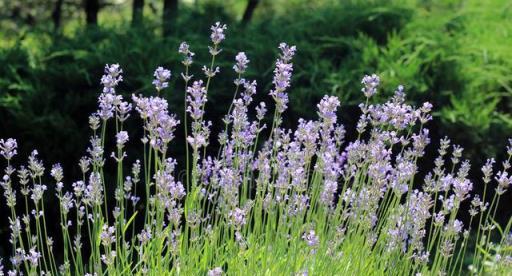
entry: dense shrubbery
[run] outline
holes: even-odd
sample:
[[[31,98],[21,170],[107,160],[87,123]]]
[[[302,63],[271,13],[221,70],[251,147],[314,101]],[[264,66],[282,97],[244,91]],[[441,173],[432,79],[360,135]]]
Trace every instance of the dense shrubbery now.
[[[283,114],[289,106],[288,90],[294,66],[292,62],[297,47],[281,43],[273,74],[272,86],[268,90],[273,102],[254,100],[265,91],[247,77],[249,60],[243,51],[235,56],[235,93],[216,139],[211,134],[212,124],[204,112],[212,84],[217,84],[217,63],[226,26],[218,23],[211,27],[210,62],[197,74],[191,76],[195,55],[186,42],[180,43],[179,50],[184,67],[180,82],[170,86],[171,71],[159,66],[154,73],[155,95],[145,97],[136,91],[131,96],[131,104],[118,93],[127,76],[118,64],[107,65],[101,81],[103,90],[98,99],[98,109],[88,119],[92,134],[86,156],[81,158],[79,164],[82,176],[72,180],[66,177],[60,164],[53,165],[47,174],[36,150],[31,153],[26,164],[14,167],[18,145],[15,139],[0,139],[0,153],[7,162],[1,184],[10,214],[10,243],[9,276],[23,271],[30,276],[45,273],[70,275],[171,274],[197,275],[250,274],[302,275],[306,274],[331,275],[429,275],[471,273],[503,273],[512,269],[511,234],[512,218],[502,226],[495,221],[497,206],[512,182],[509,175],[512,144],[507,149],[508,158],[499,169],[492,158],[482,167],[484,195],[472,194],[474,184],[469,178],[470,163],[462,158],[462,148],[442,138],[433,170],[420,178],[418,164],[430,142],[428,127],[432,105],[426,102],[417,108],[405,102],[404,86],[398,86],[390,99],[383,104],[374,102],[380,90],[380,79],[377,75],[365,76],[362,81],[362,94],[366,99],[360,106],[361,114],[356,126],[357,139],[345,141],[345,126],[338,122],[339,98],[324,95],[317,106],[315,120],[298,119],[298,127],[291,129],[283,126]],[[175,130],[183,127],[187,139],[184,144],[186,173],[181,182],[176,175],[177,160],[169,156],[169,149],[175,147]],[[183,116],[175,115],[163,95],[173,88],[176,94],[182,85],[186,93]],[[49,192],[58,198],[59,230],[48,229]],[[459,219],[463,202],[470,202],[470,221],[466,226]],[[143,152],[141,160],[135,160],[127,151],[129,143]],[[131,121],[137,121],[144,127],[137,135],[126,130]],[[464,265],[466,257],[471,260],[469,266]],[[272,117],[267,126],[265,117]],[[115,130],[113,138],[108,129]],[[468,251],[474,245],[478,250]]]

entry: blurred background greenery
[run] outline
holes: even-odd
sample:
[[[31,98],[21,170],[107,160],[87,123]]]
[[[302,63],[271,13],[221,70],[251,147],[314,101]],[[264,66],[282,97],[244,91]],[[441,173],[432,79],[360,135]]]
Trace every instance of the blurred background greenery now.
[[[359,114],[357,104],[364,99],[359,87],[363,74],[378,73],[382,79],[381,99],[390,96],[398,84],[404,84],[409,101],[417,105],[429,100],[434,105],[435,119],[430,126],[434,144],[441,137],[446,135],[465,148],[465,157],[472,160],[474,177],[479,177],[479,166],[489,156],[503,157],[507,140],[512,134],[512,3],[508,0],[388,0],[167,0],[0,0],[0,137],[18,138],[22,157],[36,147],[48,164],[60,161],[71,175],[77,172],[76,162],[85,151],[88,141],[88,115],[95,110],[96,98],[101,90],[99,80],[105,63],[119,63],[124,69],[125,79],[119,90],[127,97],[133,92],[150,94],[152,73],[155,67],[161,65],[173,70],[173,85],[165,93],[173,112],[183,114],[183,82],[177,77],[182,69],[177,49],[180,41],[187,41],[197,56],[194,70],[195,76],[201,76],[200,67],[209,60],[207,50],[209,26],[217,20],[228,24],[227,38],[219,61],[222,71],[215,79],[209,97],[208,112],[210,119],[219,126],[234,92],[232,64],[237,51],[245,51],[251,61],[247,77],[258,81],[259,100],[267,98],[278,43],[282,41],[297,45],[298,49],[286,125],[293,126],[299,117],[314,118],[316,104],[324,94],[338,95],[343,104],[341,114],[348,130],[352,130]],[[427,170],[431,166],[436,150],[434,145],[423,161]],[[182,146],[172,149],[177,156],[182,156]]]

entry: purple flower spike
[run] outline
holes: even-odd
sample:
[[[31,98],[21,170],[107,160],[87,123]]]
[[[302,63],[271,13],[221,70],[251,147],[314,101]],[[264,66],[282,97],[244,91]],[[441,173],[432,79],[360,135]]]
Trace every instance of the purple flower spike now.
[[[168,87],[168,80],[171,76],[171,71],[162,67],[159,67],[155,70],[154,75],[155,78],[152,83],[156,87],[157,91],[161,91],[163,89]]]
[[[0,139],[0,153],[6,160],[10,160],[11,158],[17,154],[17,142],[15,139],[9,138],[6,140]]]
[[[370,75],[372,76],[366,75],[365,75],[361,82],[364,86],[364,88],[362,88],[362,91],[367,98],[368,98],[374,95],[377,91],[377,87],[378,87],[380,83],[380,78],[375,74]]]

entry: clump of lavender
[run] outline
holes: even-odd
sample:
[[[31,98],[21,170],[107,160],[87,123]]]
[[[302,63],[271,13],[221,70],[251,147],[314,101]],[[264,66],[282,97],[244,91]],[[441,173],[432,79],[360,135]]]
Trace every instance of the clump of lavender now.
[[[221,52],[220,45],[225,39],[226,24],[217,23],[211,27],[210,64],[203,66],[205,81],[188,74],[195,56],[186,42],[181,43],[178,50],[183,56],[183,91],[185,112],[181,118],[174,114],[160,92],[169,86],[170,71],[159,66],[155,71],[153,84],[158,92],[153,96],[131,95],[131,104],[115,91],[123,79],[120,64],[106,65],[97,109],[88,120],[92,131],[89,148],[78,163],[82,176],[77,179],[67,179],[60,164],[54,164],[48,172],[37,151],[32,152],[26,164],[17,164],[17,140],[0,138],[0,154],[7,162],[0,183],[9,212],[11,258],[0,266],[0,274],[17,275],[59,274],[66,275],[176,274],[195,275],[265,274],[306,275],[310,272],[321,275],[368,274],[416,275],[505,274],[512,270],[512,219],[505,225],[496,224],[495,218],[500,202],[512,183],[509,160],[512,155],[512,143],[507,149],[509,158],[498,167],[492,158],[481,168],[484,194],[474,194],[473,188],[480,184],[469,179],[470,163],[463,159],[463,149],[446,138],[441,140],[433,170],[420,180],[418,162],[431,142],[428,127],[433,106],[428,102],[417,107],[407,103],[403,85],[398,87],[393,97],[384,103],[372,102],[381,80],[375,73],[362,79],[361,116],[357,126],[358,139],[345,141],[345,128],[337,119],[341,101],[335,96],[324,96],[317,106],[318,119],[312,120],[300,119],[295,130],[281,127],[281,117],[289,104],[288,95],[291,84],[296,47],[280,43],[270,94],[274,104],[264,102],[252,103],[257,90],[256,82],[243,78],[250,61],[244,52],[237,53],[233,68],[236,74],[234,99],[223,121],[224,129],[216,138],[221,146],[215,154],[209,155],[212,122],[206,121],[205,108],[211,83],[220,69],[215,66],[215,59]],[[184,120],[186,173],[183,178],[176,172],[178,161],[169,156],[180,120]],[[141,137],[127,132],[124,127],[129,121],[132,105],[142,121]],[[46,221],[47,209],[58,205],[58,217],[61,233],[49,233]],[[128,141],[140,147],[142,159],[126,165],[131,153],[126,153]],[[461,207],[470,204],[470,223],[460,221]],[[107,139],[113,139],[115,145],[110,158],[105,158]],[[116,136],[107,138],[107,126],[112,121]],[[272,125],[269,138],[261,134],[268,122]],[[266,122],[265,114],[271,108],[275,109],[272,121]],[[58,203],[51,206],[47,199],[54,195]],[[116,168],[115,174],[106,174],[106,168]],[[472,259],[469,267],[465,261],[468,257]],[[479,248],[471,253],[468,248]]]

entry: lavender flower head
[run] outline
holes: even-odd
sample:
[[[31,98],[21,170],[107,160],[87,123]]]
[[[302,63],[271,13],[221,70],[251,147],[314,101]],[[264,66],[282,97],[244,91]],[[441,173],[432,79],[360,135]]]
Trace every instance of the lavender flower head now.
[[[187,101],[188,105],[187,107],[187,111],[194,120],[198,120],[203,117],[204,112],[202,106],[207,102],[206,93],[206,88],[202,86],[203,82],[200,80],[194,82],[192,86],[187,88],[187,94],[188,92]]]
[[[17,154],[17,141],[14,139],[10,138],[6,139],[8,140],[0,139],[0,154],[7,160],[9,160]]]
[[[29,254],[26,255],[25,258],[28,262],[29,261],[32,266],[37,266],[39,262],[39,260],[42,256],[40,252],[36,251],[36,248],[34,247],[29,250]]]
[[[109,65],[107,64],[105,67],[105,75],[103,75],[101,79],[101,83],[104,87],[103,92],[106,93],[115,93],[115,88],[123,79],[122,75],[120,74],[124,71],[121,69],[119,64],[115,64]]]
[[[362,91],[367,98],[368,98],[374,95],[377,91],[377,87],[378,87],[380,83],[380,78],[375,74],[370,75],[372,76],[366,75],[365,75],[361,82],[364,86],[362,89]]]
[[[162,67],[159,67],[155,70],[154,75],[155,78],[152,83],[156,88],[158,92],[162,90],[163,89],[168,87],[168,80],[171,76],[171,71]]]
[[[184,60],[181,62],[187,67],[191,65],[193,61],[193,56],[196,54],[191,51],[189,46],[186,42],[182,42],[179,47],[178,52],[183,55],[184,55]],[[187,72],[186,76],[182,74],[183,77],[189,77]]]
[[[319,116],[327,123],[332,123],[336,122],[337,117],[336,115],[336,111],[339,106],[340,106],[340,102],[338,98],[334,96],[329,96],[325,95],[317,106],[319,110]]]
[[[293,70],[293,64],[289,63],[295,53],[296,46],[289,47],[286,43],[281,43],[279,47],[281,51],[280,59],[276,61],[273,80],[274,88],[269,94],[273,97],[276,102],[278,112],[282,113],[287,108],[288,100],[288,96],[286,92],[285,94],[286,89],[290,86],[290,82]]]
[[[127,132],[125,131],[121,131],[116,134],[116,142],[118,147],[121,147],[128,141],[129,137]]]
[[[281,43],[280,43],[278,48],[280,49],[282,53],[281,54],[280,56],[282,60],[286,63],[288,63],[292,59],[295,54],[296,50],[296,46],[290,46],[283,42]]]
[[[305,242],[306,240],[307,245],[311,247],[316,247],[319,243],[319,239],[314,230],[310,230],[310,231],[304,233],[302,237]]]
[[[212,32],[210,38],[214,45],[217,45],[221,43],[225,38],[224,30],[228,29],[226,28],[228,27],[224,24],[219,23],[221,22],[216,22],[214,26],[213,24],[210,29],[211,29]]]
[[[221,267],[216,267],[211,270],[209,270],[207,275],[210,276],[221,276],[223,273],[223,271]]]
[[[63,178],[63,170],[60,164],[58,163],[56,164],[54,164],[51,169],[50,174],[56,181],[56,182],[60,182]]]
[[[240,52],[235,56],[236,63],[233,67],[234,71],[239,74],[243,74],[246,70],[247,69],[247,65],[250,61],[244,52]]]
[[[244,225],[246,224],[246,212],[244,209],[236,208],[232,211],[230,211],[228,215],[230,219],[230,223],[236,228],[239,229]]]
[[[190,48],[188,44],[189,43],[183,42],[181,42],[179,47],[178,52],[184,55],[187,55],[191,53]]]

